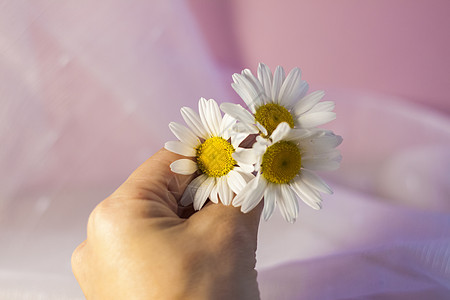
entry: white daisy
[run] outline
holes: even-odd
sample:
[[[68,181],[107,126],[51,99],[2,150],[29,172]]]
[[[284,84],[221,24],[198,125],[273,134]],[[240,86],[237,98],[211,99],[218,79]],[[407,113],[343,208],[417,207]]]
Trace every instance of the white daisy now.
[[[229,129],[237,120],[226,114],[222,117],[217,103],[212,99],[208,100],[201,98],[198,103],[200,116],[189,107],[182,107],[181,112],[182,116],[189,128],[174,122],[169,124],[170,129],[179,140],[166,142],[165,146],[166,150],[195,159],[180,159],[173,162],[170,166],[172,171],[179,174],[188,175],[198,171],[202,173],[188,185],[180,201],[181,205],[186,205],[193,201],[194,209],[199,210],[209,197],[213,203],[218,203],[219,199],[225,205],[230,205],[235,193],[239,193],[249,180],[254,177],[251,173],[254,169],[253,165],[239,160],[239,155],[245,158],[245,153],[250,153],[251,149],[238,148],[245,136],[237,135],[230,138]],[[233,158],[232,153],[238,154],[237,159]]]
[[[225,103],[221,105],[221,110],[241,121],[236,126],[236,130],[241,132],[254,133],[262,132],[264,136],[270,136],[277,126],[282,122],[288,123],[291,128],[312,128],[326,123],[335,119],[336,115],[333,111],[335,106],[333,101],[326,101],[320,102],[324,95],[324,91],[317,91],[306,95],[308,90],[308,86],[307,82],[301,79],[301,72],[299,68],[294,68],[286,78],[284,70],[281,66],[277,67],[273,75],[270,69],[264,64],[260,63],[258,67],[257,78],[253,75],[249,69],[244,69],[240,74],[234,73],[232,86],[246,104],[251,113],[250,113],[239,104]],[[261,130],[260,124],[267,130]]]
[[[332,190],[321,178],[311,171],[316,170],[333,170],[339,168],[341,157],[340,152],[335,148],[342,142],[342,138],[334,134],[330,131],[318,129],[291,129],[289,123],[283,122],[275,129],[269,139],[258,136],[253,148],[256,158],[256,168],[257,174],[232,201],[233,206],[241,206],[241,210],[245,213],[257,206],[264,196],[264,206],[263,215],[265,220],[269,219],[278,203],[283,217],[289,222],[294,223],[298,215],[298,205],[297,196],[302,199],[305,203],[315,209],[321,209],[321,197],[320,192],[331,194]]]

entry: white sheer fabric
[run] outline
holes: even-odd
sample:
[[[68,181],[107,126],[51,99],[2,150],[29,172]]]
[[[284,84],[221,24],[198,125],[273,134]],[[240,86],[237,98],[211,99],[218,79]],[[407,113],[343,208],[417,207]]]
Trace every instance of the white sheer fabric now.
[[[124,180],[131,171],[172,137],[167,126],[170,121],[180,120],[179,107],[195,105],[200,96],[223,101],[238,100],[230,86],[232,72],[214,61],[189,9],[180,1],[33,1],[9,0],[0,4],[0,299],[83,299],[82,294],[71,272],[70,257],[73,250],[85,237],[85,226],[89,212]],[[335,191],[334,195],[325,197],[324,209],[316,212],[303,205],[296,225],[287,224],[277,213],[270,221],[261,223],[258,262],[260,287],[263,299],[446,299],[450,294],[450,122],[448,117],[391,97],[364,92],[331,90],[326,98],[336,101],[338,118],[330,127],[345,138],[341,148],[344,159],[340,170],[327,176]]]

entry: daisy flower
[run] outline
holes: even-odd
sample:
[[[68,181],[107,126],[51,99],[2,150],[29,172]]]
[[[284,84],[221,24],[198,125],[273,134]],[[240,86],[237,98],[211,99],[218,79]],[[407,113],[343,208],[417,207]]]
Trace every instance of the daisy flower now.
[[[222,117],[217,103],[212,99],[208,100],[201,98],[198,103],[199,114],[187,106],[181,109],[182,116],[188,127],[174,122],[170,123],[169,127],[173,133],[179,140],[166,142],[165,146],[166,150],[195,159],[180,159],[173,162],[170,167],[173,172],[185,175],[189,175],[199,171],[200,175],[190,182],[180,201],[181,205],[186,205],[193,201],[194,209],[199,210],[204,204],[208,198],[215,203],[221,202],[225,205],[230,205],[234,195],[239,193],[249,180],[254,177],[251,173],[254,169],[253,165],[240,162],[233,157],[232,153],[243,154],[252,150],[239,148],[239,145],[245,137],[237,135],[230,138],[229,129],[237,120],[226,114]]]
[[[250,133],[262,133],[265,137],[270,136],[281,122],[286,122],[292,128],[312,128],[326,123],[335,119],[336,115],[333,111],[335,106],[333,101],[326,101],[320,102],[324,95],[324,91],[317,91],[307,95],[308,87],[307,82],[301,79],[301,72],[299,68],[294,68],[286,77],[284,70],[281,66],[277,67],[273,75],[270,69],[264,64],[260,63],[258,67],[257,78],[253,75],[249,69],[244,69],[240,74],[234,73],[232,87],[240,96],[246,104],[251,113],[250,113],[239,104],[225,103],[221,105],[221,110],[237,119],[241,122],[236,125],[237,131]]]
[[[253,148],[256,159],[256,168],[257,174],[232,201],[233,206],[241,206],[242,212],[246,213],[253,209],[264,198],[264,207],[263,214],[265,221],[270,218],[277,204],[285,220],[292,223],[297,219],[299,207],[297,197],[303,200],[306,204],[315,209],[321,209],[321,197],[320,192],[329,194],[333,191],[321,178],[311,171],[334,170],[339,167],[341,156],[336,147],[342,142],[342,138],[334,134],[330,131],[318,129],[291,129],[289,123],[283,122],[275,129],[269,139],[258,136]]]

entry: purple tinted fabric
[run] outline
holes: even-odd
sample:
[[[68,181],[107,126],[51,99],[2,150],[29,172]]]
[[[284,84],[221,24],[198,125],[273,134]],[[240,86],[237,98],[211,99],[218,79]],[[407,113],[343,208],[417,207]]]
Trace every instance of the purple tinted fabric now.
[[[170,121],[182,121],[178,110],[183,106],[195,107],[199,97],[214,98],[219,102],[240,101],[230,86],[232,74],[245,65],[255,71],[254,61],[265,60],[299,66],[294,47],[290,56],[264,52],[264,57],[250,51],[249,40],[242,39],[248,29],[220,25],[243,21],[244,16],[222,6],[222,18],[214,18],[214,6],[207,15],[194,5],[169,1],[10,1],[0,3],[0,299],[83,299],[82,293],[71,273],[70,258],[72,251],[85,237],[85,225],[90,211],[125,179],[132,170],[169,140],[174,139],[167,126]],[[324,197],[324,209],[317,212],[301,204],[300,217],[294,225],[286,224],[277,212],[270,221],[261,224],[257,258],[262,299],[449,299],[450,267],[450,122],[448,115],[427,107],[425,98],[414,105],[410,100],[380,93],[393,90],[394,84],[374,90],[365,83],[357,87],[324,80],[327,100],[336,101],[337,120],[326,126],[345,138],[340,148],[344,157],[340,171],[323,175],[335,191],[334,195]],[[434,93],[432,107],[448,106],[435,101],[444,91]],[[279,36],[276,31],[264,34],[268,41]],[[443,79],[439,77],[428,79],[424,87],[434,86],[431,81]],[[416,80],[410,73],[401,86]],[[413,89],[420,98],[426,89]],[[208,27],[204,20],[220,22]],[[430,50],[423,57],[441,53]],[[211,33],[220,43],[212,44]],[[400,69],[389,79],[394,82]]]

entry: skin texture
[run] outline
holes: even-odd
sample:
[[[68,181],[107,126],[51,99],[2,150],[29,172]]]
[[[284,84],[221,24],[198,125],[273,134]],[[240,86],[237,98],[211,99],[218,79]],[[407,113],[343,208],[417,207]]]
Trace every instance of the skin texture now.
[[[183,157],[162,149],[144,163],[111,195],[97,206],[90,215],[87,228],[87,239],[76,248],[72,256],[72,269],[87,299],[259,299],[255,254],[257,243],[257,233],[262,206],[246,214],[241,213],[239,208],[209,203],[203,209],[194,213],[192,207],[182,208],[177,204],[185,188],[193,177],[175,174],[169,168],[170,162]]]

